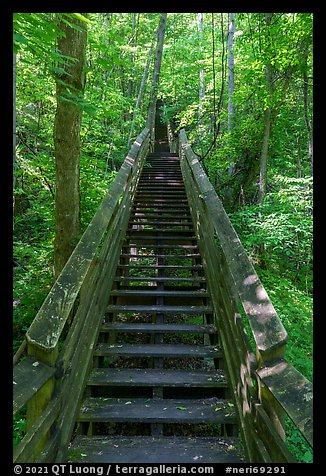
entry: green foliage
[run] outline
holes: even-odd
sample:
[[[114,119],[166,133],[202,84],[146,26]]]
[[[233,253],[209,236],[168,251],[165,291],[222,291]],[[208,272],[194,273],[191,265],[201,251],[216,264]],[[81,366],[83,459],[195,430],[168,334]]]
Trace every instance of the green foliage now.
[[[26,412],[23,410],[16,414],[14,418],[13,429],[13,446],[16,447],[25,435],[26,431]]]
[[[82,212],[81,217],[81,222],[83,230],[88,225],[100,203],[108,191],[110,186],[116,175],[116,171],[107,171],[107,164],[105,160],[92,159],[91,157],[82,155],[81,160],[81,182],[80,186],[81,198],[81,208]]]
[[[35,232],[28,243],[25,237],[15,238],[14,245],[14,279],[13,302],[13,326],[14,336],[13,351],[16,352],[23,339],[25,333],[30,325],[47,294],[52,283],[52,271],[51,267],[53,251],[51,238],[46,234],[43,234],[39,224]],[[27,215],[25,224],[29,220]],[[20,226],[25,222],[21,221]]]
[[[298,463],[313,463],[313,453],[310,447],[301,434],[297,429],[291,420],[288,417],[285,422],[286,436],[286,442],[290,450]]]
[[[288,340],[286,348],[286,358],[300,372],[311,381],[313,376],[312,370],[313,360],[313,331],[312,308],[313,301],[311,295],[307,295],[291,282],[291,280],[269,271],[259,269],[258,273],[267,292],[272,301],[275,308],[288,333]]]
[[[273,178],[273,187],[267,195],[263,206],[249,205],[229,215],[234,225],[240,234],[243,245],[252,257],[253,262],[260,263],[260,250],[263,243],[265,250],[264,257],[265,265],[274,272],[289,278],[300,288],[308,294],[312,292],[312,239],[313,235],[312,222],[312,182],[311,178],[305,179],[290,178],[275,174]]]

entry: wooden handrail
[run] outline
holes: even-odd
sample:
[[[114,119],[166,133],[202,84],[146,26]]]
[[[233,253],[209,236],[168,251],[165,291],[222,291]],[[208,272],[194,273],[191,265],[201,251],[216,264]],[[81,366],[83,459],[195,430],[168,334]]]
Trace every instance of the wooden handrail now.
[[[284,462],[294,461],[285,444],[284,416],[288,415],[312,447],[312,384],[292,366],[284,360],[284,352],[288,336],[237,235],[215,191],[201,165],[188,143],[184,129],[179,132],[179,154],[188,197],[199,244],[211,291],[212,299],[229,369],[230,379],[234,389],[240,422],[248,458],[251,462],[260,457],[263,461]],[[241,306],[245,312],[255,344],[256,359],[253,363],[245,336],[237,335],[237,324],[242,333],[245,333],[240,311]],[[245,385],[252,377],[257,383],[255,396],[249,383],[249,394],[238,386],[239,377]],[[264,457],[265,450],[260,448],[259,437],[268,450]],[[233,357],[237,351],[239,357]],[[238,346],[243,348],[238,353]],[[252,413],[252,419],[247,416]],[[245,406],[247,411],[243,412]],[[233,367],[238,366],[238,370]]]
[[[205,202],[215,232],[221,246],[234,282],[234,286],[248,319],[255,342],[259,358],[265,363],[284,356],[284,347],[288,338],[287,333],[253,267],[224,209],[222,204],[201,165],[188,143],[184,128],[180,132],[180,142],[201,194],[200,198]]]
[[[28,330],[26,334],[27,343],[47,352],[53,351],[56,347],[66,322],[92,262],[97,248],[106,230],[125,187],[134,166],[138,151],[149,132],[149,128],[145,128],[135,141],[109,190],[63,269],[57,279]]]
[[[257,370],[258,377],[266,387],[270,393],[274,396],[287,414],[311,446],[313,446],[313,423],[312,419],[313,411],[313,388],[312,383],[308,380],[290,364],[284,360],[280,360],[273,365]]]

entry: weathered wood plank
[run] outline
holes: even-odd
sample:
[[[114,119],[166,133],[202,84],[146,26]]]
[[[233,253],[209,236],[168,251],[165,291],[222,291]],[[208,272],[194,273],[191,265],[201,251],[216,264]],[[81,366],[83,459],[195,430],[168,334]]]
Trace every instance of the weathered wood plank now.
[[[132,297],[139,296],[152,296],[152,295],[164,297],[185,297],[188,299],[194,297],[194,298],[205,297],[209,296],[208,292],[205,290],[196,291],[192,290],[188,291],[184,290],[180,291],[176,290],[157,290],[156,288],[152,289],[134,289],[112,290],[110,294],[112,296],[121,296],[125,297],[128,296]]]
[[[215,347],[202,345],[180,344],[121,344],[111,344],[101,343],[97,345],[94,355],[97,356],[109,356],[116,355],[121,356],[156,357],[161,357],[165,358],[178,357],[198,357],[215,358],[222,357],[222,353],[220,347]]]
[[[124,269],[135,270],[152,270],[150,269],[157,270],[185,270],[198,271],[202,271],[204,266],[200,265],[193,266],[173,265],[141,265],[136,264],[128,265],[124,265],[120,264],[122,265],[118,265],[118,268]]]
[[[268,459],[262,462],[285,463],[287,462],[292,463],[296,462],[295,459],[289,450],[285,443],[271,424],[270,419],[261,404],[255,403],[254,408],[254,412],[256,424],[256,430],[259,436],[262,440],[269,454]]]
[[[310,445],[313,446],[313,388],[311,383],[297,370],[293,366],[287,362],[282,360],[271,366],[265,367],[257,370],[257,374],[267,388],[273,395],[307,440]]]
[[[92,369],[88,383],[88,385],[129,386],[134,386],[187,387],[204,387],[208,388],[215,387],[225,387],[227,384],[225,373],[220,369],[212,371],[195,370],[191,371],[154,369],[99,369]]]
[[[204,283],[206,280],[206,278],[201,276],[195,277],[184,278],[174,277],[149,277],[145,276],[141,277],[129,277],[119,276],[114,279],[117,281],[121,281],[121,283],[134,282],[156,282],[158,283],[163,282],[180,283],[190,282],[195,283]]]
[[[13,370],[13,414],[20,410],[40,389],[45,384],[48,382],[55,372],[55,368],[50,367],[34,358],[27,357],[16,365]]]
[[[195,314],[212,313],[212,307],[208,306],[179,306],[157,305],[108,305],[106,309],[106,313],[121,313],[126,312],[149,313],[174,313]],[[143,278],[139,278],[140,280]]]
[[[103,421],[112,422],[114,421],[143,422],[186,423],[199,423],[201,422],[219,424],[236,422],[236,418],[233,405],[229,401],[216,398],[196,399],[184,399],[180,400],[172,399],[146,399],[142,398],[136,399],[118,398],[88,398],[83,403],[78,418],[79,421]]]
[[[212,325],[179,324],[166,324],[144,323],[125,323],[115,322],[113,323],[104,323],[101,328],[101,332],[107,332],[150,333],[179,333],[183,334],[200,333],[198,334],[207,333],[212,334],[216,333],[216,327]]]
[[[194,464],[217,463],[238,463],[243,461],[240,450],[235,447],[236,439],[218,437],[214,438],[202,437],[204,438],[162,437],[92,437],[78,436],[69,451],[68,462],[84,462],[99,463],[108,462],[132,464],[133,463],[172,463],[190,463]]]
[[[51,402],[41,416],[33,425],[28,431],[18,446],[14,449],[13,462],[21,462],[32,461],[34,452],[40,443],[43,438],[44,434],[48,432],[48,431],[51,426],[56,420],[60,410],[60,402],[58,398]]]

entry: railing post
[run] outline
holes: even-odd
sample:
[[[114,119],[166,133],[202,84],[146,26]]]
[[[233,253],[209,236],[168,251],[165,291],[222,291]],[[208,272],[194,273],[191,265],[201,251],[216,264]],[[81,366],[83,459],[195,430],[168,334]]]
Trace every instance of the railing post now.
[[[178,151],[178,136],[175,135],[173,128],[170,122],[169,122],[167,126],[168,136],[169,148],[171,153],[177,153]]]
[[[27,431],[29,430],[41,415],[51,400],[53,396],[55,385],[55,375],[49,379],[27,404],[27,412],[26,421]],[[58,353],[58,345],[50,351],[43,350],[29,342],[28,345],[28,355],[36,358],[37,360],[34,365],[39,361],[48,365],[54,367],[57,361]],[[34,457],[37,461],[37,456],[41,453],[50,435],[48,430],[43,436],[34,453]]]
[[[281,406],[274,397],[273,395],[264,384],[257,374],[256,376],[259,400],[270,419],[275,429],[284,442],[285,440],[285,420],[286,414]],[[257,371],[271,364],[280,359],[284,358],[286,342],[283,345],[279,347],[273,352],[269,352],[265,355],[256,348],[257,366]]]

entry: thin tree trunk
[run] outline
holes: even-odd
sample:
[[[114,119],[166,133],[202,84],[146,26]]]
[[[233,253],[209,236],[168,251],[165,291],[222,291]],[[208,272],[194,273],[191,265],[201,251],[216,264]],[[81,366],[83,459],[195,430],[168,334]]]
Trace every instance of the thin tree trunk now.
[[[66,34],[58,39],[58,47],[61,54],[76,59],[72,61],[67,61],[64,67],[65,73],[56,82],[57,107],[54,126],[54,140],[56,167],[55,225],[56,231],[55,240],[54,273],[57,278],[74,248],[78,239],[80,230],[80,190],[79,186],[80,172],[80,132],[82,117],[82,109],[77,103],[83,95],[86,79],[84,69],[87,37],[86,24],[74,18],[73,22],[82,30],[75,30],[60,19],[59,28]],[[75,98],[74,102],[70,102],[73,94]]]
[[[132,13],[132,38],[133,38],[132,42],[132,46],[136,47],[137,36],[136,31],[137,26],[138,28],[138,23],[136,20],[138,14],[138,20],[140,14]],[[135,76],[130,74],[128,81],[128,96],[132,98],[133,92],[133,86],[134,80],[132,76]],[[134,53],[132,52],[131,51],[130,58],[130,67],[132,73],[133,71],[133,66],[135,59]]]
[[[258,199],[258,203],[262,204],[264,201],[267,185],[267,166],[268,162],[269,142],[271,131],[271,107],[270,102],[272,91],[272,67],[271,63],[267,63],[265,68],[266,84],[269,97],[268,98],[268,103],[264,110],[264,128],[262,144],[260,159],[260,173],[259,180]],[[269,37],[269,29],[272,17],[272,13],[266,13],[265,18],[267,29],[267,34]]]
[[[234,84],[234,59],[233,44],[235,28],[235,13],[230,13],[230,20],[228,34],[227,55],[228,53],[228,130],[231,131],[232,125],[232,120],[234,112],[233,100]]]
[[[13,172],[13,191],[15,190],[16,182],[16,53],[13,53],[13,167],[14,165]],[[13,211],[14,213],[15,203],[15,196],[13,192]]]
[[[155,55],[154,67],[151,86],[150,95],[149,109],[148,120],[148,125],[151,129],[154,124],[156,105],[157,93],[158,89],[160,72],[163,50],[164,39],[166,27],[167,13],[161,13],[160,21],[157,32],[157,43]],[[153,137],[152,140],[153,143]]]
[[[198,117],[198,124],[199,130],[200,132],[203,126],[202,113],[203,106],[202,104],[204,96],[205,91],[204,82],[204,70],[202,66],[200,67],[199,76],[199,94]],[[201,59],[202,57],[202,49],[203,27],[203,13],[198,13],[197,20],[199,35],[199,55]]]
[[[153,53],[154,44],[156,36],[156,32],[155,32],[148,55],[146,64],[141,82],[139,89],[138,95],[134,109],[128,140],[128,149],[130,148],[136,117],[140,107],[147,82],[149,71],[151,60]]]
[[[303,84],[304,106],[304,114],[307,131],[308,153],[310,167],[310,171],[311,177],[313,174],[313,138],[311,125],[309,115],[309,107],[308,84],[307,64],[308,56],[308,50],[305,51],[304,58],[305,62],[303,76]]]
[[[234,86],[234,56],[233,47],[235,27],[235,13],[230,13],[230,20],[228,34],[227,54],[228,60],[228,130],[230,134],[232,128],[232,124],[234,112],[233,98]],[[234,171],[234,165],[233,159],[229,166],[228,171],[228,175],[231,176]]]
[[[271,110],[268,106],[264,111],[264,128],[262,145],[260,159],[260,171],[259,182],[258,199],[258,203],[262,204],[264,200],[266,192],[267,180],[267,169],[268,159],[269,141],[271,129]]]

